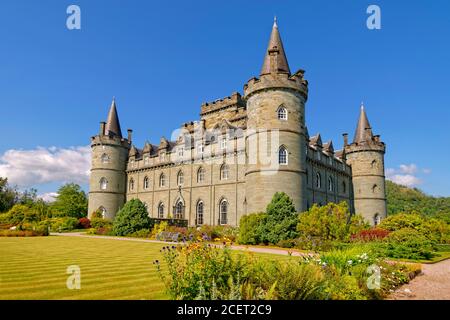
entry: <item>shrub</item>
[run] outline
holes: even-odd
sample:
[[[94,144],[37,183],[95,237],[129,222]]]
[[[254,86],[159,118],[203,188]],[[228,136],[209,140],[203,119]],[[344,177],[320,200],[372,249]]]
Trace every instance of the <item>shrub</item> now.
[[[291,239],[296,238],[298,234],[296,230],[296,227],[298,223],[298,216],[291,198],[286,194],[282,192],[277,192],[273,197],[271,203],[268,204],[266,211],[267,217],[263,226],[262,241],[265,243],[275,244],[282,240]]]
[[[300,214],[299,222],[297,226],[297,230],[300,236],[300,243],[304,243],[305,249],[309,249],[312,247],[319,247],[324,244],[318,245],[314,242],[326,243],[336,241],[350,241],[350,235],[356,233],[369,227],[362,217],[358,215],[352,215],[349,210],[346,201],[339,204],[329,203],[328,205],[320,207],[315,205],[306,212]]]
[[[421,215],[417,213],[401,213],[385,218],[380,225],[380,229],[381,228],[391,231],[397,231],[406,228],[415,230],[426,237],[430,240],[439,242],[440,243],[447,243],[450,238],[450,225],[440,219],[430,218]]]
[[[142,238],[150,238],[152,231],[149,229],[142,229],[128,235],[131,237]]]
[[[152,226],[152,220],[149,218],[147,210],[143,202],[138,199],[132,199],[126,203],[122,209],[118,212],[113,223],[113,230],[114,234],[120,236],[124,236],[135,232],[141,229],[150,229]]]
[[[402,258],[419,260],[422,259],[431,259],[434,255],[433,253],[434,249],[434,243],[415,229],[408,228],[404,228],[393,232],[387,237],[387,241],[384,247],[386,256],[394,258]]]
[[[91,223],[89,219],[87,218],[80,218],[78,222],[79,227],[81,227],[83,229],[89,229],[91,227]]]
[[[245,215],[241,217],[239,225],[239,233],[238,242],[242,244],[251,244],[255,245],[263,242],[263,227],[266,221],[267,217],[266,213],[254,213],[256,214]]]
[[[92,228],[102,228],[106,227],[108,228],[112,228],[113,223],[111,221],[101,218],[93,218],[90,220],[90,224]]]
[[[78,225],[78,220],[77,218],[69,217],[63,217],[59,218],[52,218],[45,220],[39,223],[41,223],[51,227],[51,231],[55,232],[59,232],[70,231],[76,229]]]

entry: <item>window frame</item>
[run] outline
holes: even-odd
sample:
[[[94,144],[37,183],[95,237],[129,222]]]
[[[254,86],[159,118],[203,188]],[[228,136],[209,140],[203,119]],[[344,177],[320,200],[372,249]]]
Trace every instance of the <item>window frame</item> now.
[[[281,165],[288,165],[288,152],[287,148],[283,145],[282,147],[281,145],[278,151],[278,164]],[[284,162],[282,162],[282,157],[284,157]]]

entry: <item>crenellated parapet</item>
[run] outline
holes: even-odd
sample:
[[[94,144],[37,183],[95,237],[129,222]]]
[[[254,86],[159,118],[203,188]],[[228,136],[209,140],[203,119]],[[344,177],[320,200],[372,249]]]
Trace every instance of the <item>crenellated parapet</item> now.
[[[235,91],[232,95],[221,99],[216,100],[212,102],[206,102],[201,105],[201,111],[200,115],[203,116],[213,112],[217,112],[218,111],[226,108],[233,107],[233,106],[238,108],[240,107],[244,108],[245,106],[245,102],[242,98],[241,94]]]
[[[254,94],[261,91],[274,90],[278,90],[282,89],[293,90],[299,92],[303,96],[306,102],[308,95],[308,81],[304,77],[304,70],[300,70],[292,75],[285,73],[281,73],[265,74],[260,76],[260,78],[253,78],[248,81],[244,86],[244,95],[245,99],[247,99]]]

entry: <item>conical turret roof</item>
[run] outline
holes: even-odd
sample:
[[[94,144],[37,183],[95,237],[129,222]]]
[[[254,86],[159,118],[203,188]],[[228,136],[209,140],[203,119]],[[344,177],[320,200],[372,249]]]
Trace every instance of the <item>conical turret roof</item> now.
[[[363,104],[361,104],[361,109],[357,127],[354,138],[353,143],[361,143],[367,141],[371,141],[373,137],[371,130],[370,131],[371,127],[366,113]]]
[[[109,134],[117,136],[122,139],[122,134],[119,120],[116,105],[115,99],[113,98],[109,112],[105,128],[105,134],[107,135]]]
[[[271,34],[267,51],[264,60],[263,66],[261,70],[261,75],[268,74],[273,72],[278,73],[285,73],[290,74],[290,70],[278,28],[276,18],[275,19]]]

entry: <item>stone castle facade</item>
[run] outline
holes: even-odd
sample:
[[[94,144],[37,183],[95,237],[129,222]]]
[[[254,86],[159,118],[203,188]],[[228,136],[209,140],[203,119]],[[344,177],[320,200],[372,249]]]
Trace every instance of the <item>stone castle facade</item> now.
[[[200,121],[185,123],[177,132],[172,142],[162,137],[158,145],[146,143],[141,150],[132,145],[132,130],[128,130],[128,138],[123,138],[115,101],[112,102],[107,121],[101,123],[99,134],[91,138],[92,158],[89,199],[89,215],[98,210],[107,218],[112,219],[125,202],[136,197],[146,204],[150,216],[156,218],[175,218],[188,220],[189,225],[217,224],[238,225],[240,217],[246,214],[264,211],[275,193],[281,191],[286,192],[293,200],[298,212],[305,211],[314,204],[324,205],[329,202],[347,201],[351,211],[363,215],[368,222],[375,225],[386,216],[386,205],[384,163],[385,145],[373,132],[362,105],[354,140],[350,144],[345,133],[343,150],[334,150],[332,141],[324,143],[320,135],[310,136],[305,123],[305,106],[308,96],[308,83],[305,79],[303,70],[291,73],[276,22],[275,21],[259,78],[252,78],[244,86],[243,95],[235,93],[228,97],[201,105]]]

